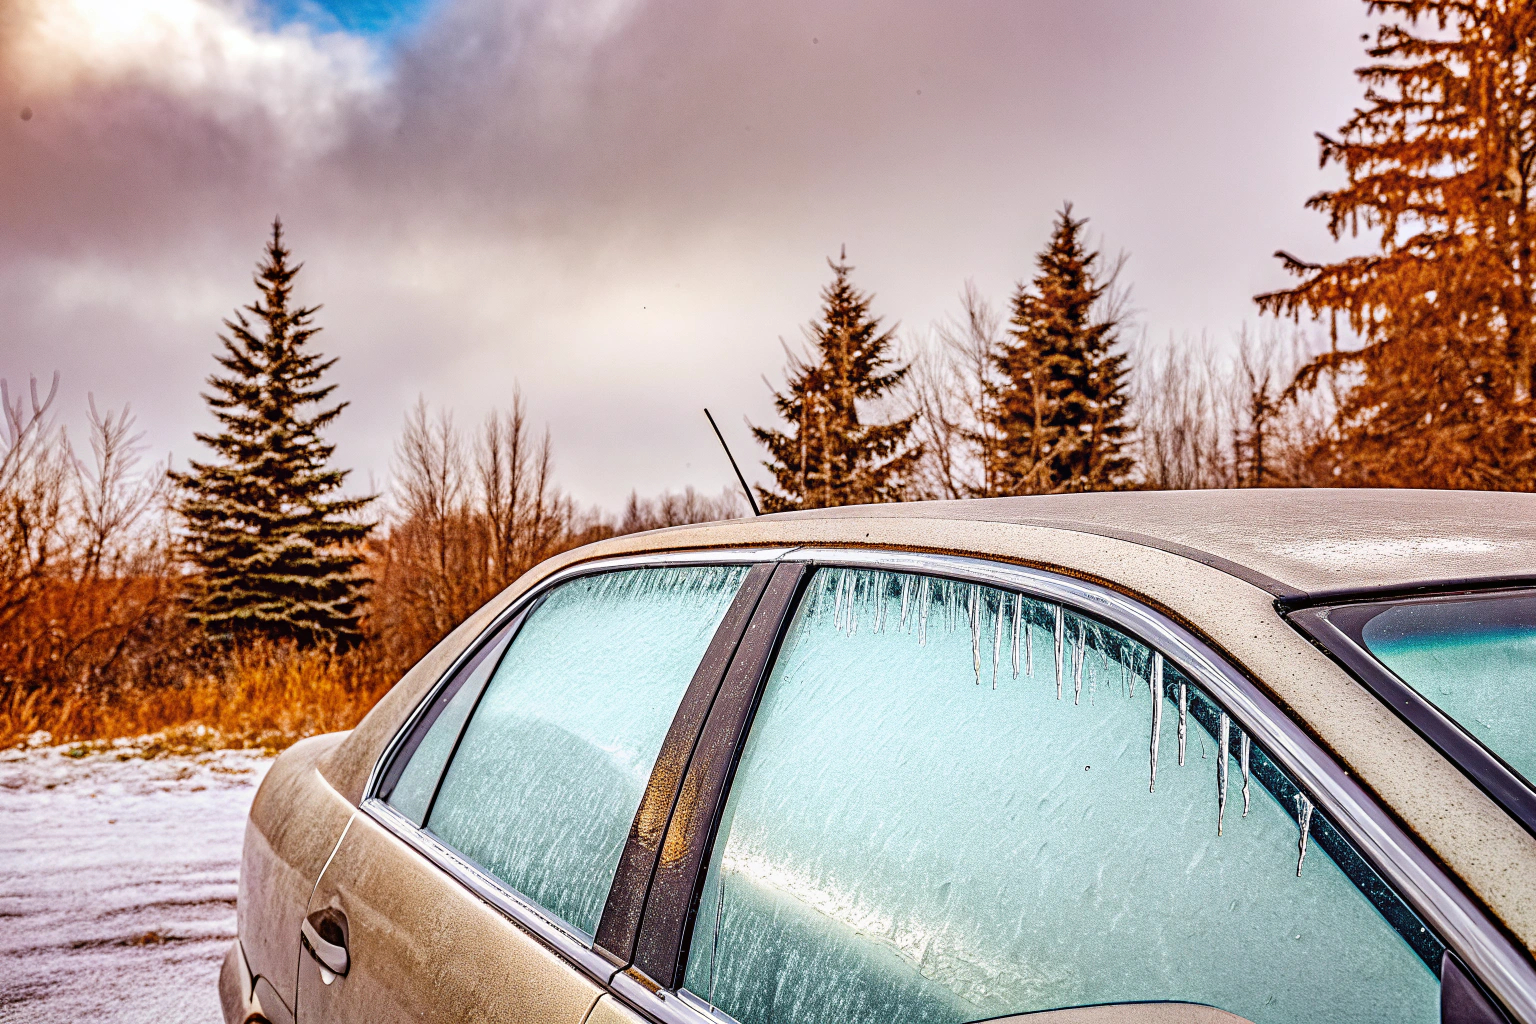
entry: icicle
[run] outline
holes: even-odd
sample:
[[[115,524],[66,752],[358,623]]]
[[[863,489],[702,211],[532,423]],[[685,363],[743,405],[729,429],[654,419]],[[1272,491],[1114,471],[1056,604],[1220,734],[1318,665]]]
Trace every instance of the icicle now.
[[[1243,816],[1247,816],[1249,812],[1250,794],[1249,784],[1250,780],[1250,762],[1251,740],[1245,729],[1240,738],[1240,767],[1242,776]]]
[[[1163,697],[1163,668],[1161,653],[1154,653],[1151,677],[1149,687],[1152,699],[1152,716],[1150,746],[1150,769],[1149,792],[1155,792],[1155,786]]]
[[[1295,797],[1297,808],[1297,818],[1299,830],[1297,877],[1301,877],[1303,864],[1307,850],[1308,842],[1308,836],[1313,808],[1310,799],[1303,794],[1297,793]]]
[[[1082,687],[1085,656],[1085,639],[1084,628],[1080,620],[1073,661],[1074,687],[1074,704],[1079,706]]]
[[[879,633],[883,627],[884,609],[884,594],[883,590],[884,574],[877,572],[874,576],[874,581],[872,587],[872,599],[874,603],[872,632]]]
[[[1058,700],[1062,699],[1064,668],[1064,611],[1060,605],[1055,607],[1054,624],[1054,648],[1056,695]]]
[[[843,628],[843,614],[844,592],[847,582],[847,573],[839,570],[834,609],[834,627],[840,632]]]
[[[1179,684],[1179,713],[1177,733],[1178,743],[1178,764],[1182,767],[1186,762],[1187,716],[1187,684],[1181,680]]]
[[[858,612],[856,600],[858,589],[859,578],[854,572],[848,571],[849,584],[845,601],[844,623],[847,634],[850,638],[857,632]]]
[[[909,631],[909,606],[911,579],[907,576],[903,576],[902,585],[900,623],[900,627],[903,632]]]
[[[1032,621],[1025,624],[1025,643],[1026,673],[1031,679],[1033,675],[1032,640]]]
[[[1014,605],[1011,627],[1011,652],[1013,676],[1016,680],[1020,673],[1020,635],[1022,604],[1022,595],[1016,595]]]
[[[1217,780],[1218,794],[1218,836],[1223,835],[1224,811],[1227,799],[1228,773],[1228,762],[1230,747],[1230,721],[1227,713],[1223,712],[1219,715]]]
[[[970,596],[968,604],[968,610],[973,652],[973,664],[975,676],[975,683],[979,686],[980,678],[981,656],[980,651],[981,629],[979,606],[979,587],[973,585],[970,589]]]
[[[926,646],[926,632],[929,609],[930,582],[928,577],[923,577],[919,595],[918,622],[918,637],[920,646]]]
[[[996,690],[1000,661],[1001,647],[1006,609],[1006,596],[1000,593],[994,625],[994,637],[992,667],[992,688]]]

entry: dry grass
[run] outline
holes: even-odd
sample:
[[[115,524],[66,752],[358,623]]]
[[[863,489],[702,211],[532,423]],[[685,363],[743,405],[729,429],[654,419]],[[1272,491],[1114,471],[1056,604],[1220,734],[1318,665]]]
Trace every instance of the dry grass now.
[[[164,686],[119,689],[107,694],[50,694],[40,689],[27,694],[18,689],[0,698],[0,745],[16,745],[38,730],[49,733],[54,743],[77,742],[94,746],[119,737],[150,736],[139,756],[227,747],[281,749],[306,736],[350,728],[373,706],[394,681],[363,649],[339,653],[323,650],[298,651],[286,646],[260,642],[232,652],[205,670]]]

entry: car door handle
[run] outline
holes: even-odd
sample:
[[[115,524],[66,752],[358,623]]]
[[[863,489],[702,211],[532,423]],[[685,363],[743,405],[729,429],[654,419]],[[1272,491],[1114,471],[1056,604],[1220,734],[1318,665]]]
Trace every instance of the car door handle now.
[[[301,923],[301,939],[304,946],[325,972],[335,976],[345,976],[350,966],[350,960],[347,943],[347,928],[345,915],[333,908],[326,908],[310,915]],[[326,978],[322,975],[324,981],[328,984],[335,978]]]

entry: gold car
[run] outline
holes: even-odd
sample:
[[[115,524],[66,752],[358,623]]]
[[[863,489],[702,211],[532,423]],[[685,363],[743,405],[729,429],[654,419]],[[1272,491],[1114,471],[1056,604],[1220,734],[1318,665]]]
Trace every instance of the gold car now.
[[[1104,494],[844,508],[666,530],[597,543],[544,563],[443,640],[351,733],[308,739],[280,756],[254,800],[244,846],[237,938],[220,976],[226,1022],[443,1021],[836,1024],[1024,1019],[1044,1024],[1536,1021],[1536,529],[1536,496],[1339,490]]]

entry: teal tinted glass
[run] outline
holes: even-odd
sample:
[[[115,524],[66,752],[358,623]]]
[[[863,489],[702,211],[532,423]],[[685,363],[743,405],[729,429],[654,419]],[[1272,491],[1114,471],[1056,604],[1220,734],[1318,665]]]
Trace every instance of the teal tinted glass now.
[[[1536,782],[1536,594],[1526,592],[1407,602],[1386,606],[1360,629],[1361,641],[1371,654],[1422,696],[1449,716],[1527,779]]]
[[[1438,945],[1283,774],[1202,692],[1146,646],[1069,610],[987,587],[851,570],[821,570],[798,609],[772,672],[735,776],[699,908],[685,976],[690,991],[742,1022],[962,1022],[1048,1009],[1135,1001],[1183,1001],[1213,1005],[1256,1022],[1435,1022],[1438,1018]],[[1368,901],[1352,876],[1377,895]]]
[[[465,721],[499,660],[511,633],[509,628],[479,651],[463,669],[464,678],[451,681],[449,687],[453,691],[411,756],[387,799],[390,805],[418,825],[423,823],[435,788]]]
[[[582,933],[594,933],[633,818],[667,730],[687,686],[747,571],[739,567],[689,567],[623,571],[574,580],[549,593],[529,614],[486,689],[444,777],[427,825],[439,838]]]

